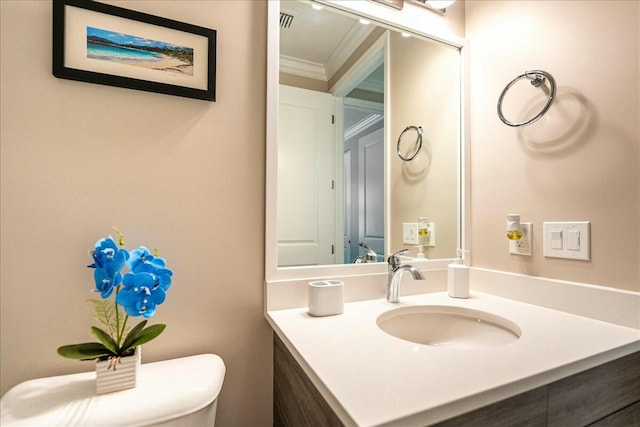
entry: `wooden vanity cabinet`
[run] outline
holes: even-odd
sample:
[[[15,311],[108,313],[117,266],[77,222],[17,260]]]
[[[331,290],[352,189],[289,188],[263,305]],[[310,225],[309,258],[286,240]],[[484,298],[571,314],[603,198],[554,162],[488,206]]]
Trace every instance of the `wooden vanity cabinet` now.
[[[278,336],[274,332],[274,378],[273,382],[274,406],[274,427],[302,427],[306,426],[337,427],[344,425],[339,419]]]
[[[570,426],[623,427],[640,426],[640,351],[572,376],[436,424],[439,427],[472,426],[536,426],[565,427]],[[274,427],[330,427],[343,425],[280,339],[274,332]]]
[[[501,426],[538,426],[561,427],[581,426],[608,427],[640,427],[640,351],[597,367],[582,372],[485,407],[437,424],[440,427],[449,427],[474,425]]]

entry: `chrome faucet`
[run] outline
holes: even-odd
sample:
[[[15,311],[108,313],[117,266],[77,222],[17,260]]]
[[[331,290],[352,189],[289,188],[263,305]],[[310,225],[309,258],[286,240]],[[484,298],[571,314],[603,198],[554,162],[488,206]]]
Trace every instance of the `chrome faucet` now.
[[[364,248],[367,252],[365,256],[359,256],[354,259],[353,263],[366,263],[377,262],[377,255],[375,251],[369,247],[366,243],[361,242],[360,241],[359,246]]]
[[[387,291],[387,301],[393,303],[399,303],[399,286],[404,272],[409,271],[415,280],[425,280],[424,275],[415,267],[408,264],[402,265],[399,256],[408,252],[410,249],[403,249],[388,257],[388,268]]]

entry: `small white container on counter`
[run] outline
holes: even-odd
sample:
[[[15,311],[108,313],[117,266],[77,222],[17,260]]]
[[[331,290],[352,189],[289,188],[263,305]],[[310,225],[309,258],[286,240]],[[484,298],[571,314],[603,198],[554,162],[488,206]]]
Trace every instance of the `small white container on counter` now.
[[[469,298],[469,267],[465,265],[455,263],[448,266],[448,296],[455,298]]]
[[[344,282],[336,280],[322,280],[308,283],[308,310],[310,315],[315,316],[326,316],[342,314],[344,310]]]
[[[453,298],[469,298],[469,267],[464,262],[463,258],[465,251],[458,249],[458,254],[454,263],[448,265],[448,272],[447,276],[448,286],[448,295]]]

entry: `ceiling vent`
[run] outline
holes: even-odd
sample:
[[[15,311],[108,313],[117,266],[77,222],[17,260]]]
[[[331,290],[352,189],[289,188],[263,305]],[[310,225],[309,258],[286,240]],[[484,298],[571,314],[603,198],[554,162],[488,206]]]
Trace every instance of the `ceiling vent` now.
[[[281,12],[280,13],[280,27],[283,28],[290,28],[294,18],[294,16],[287,13]]]

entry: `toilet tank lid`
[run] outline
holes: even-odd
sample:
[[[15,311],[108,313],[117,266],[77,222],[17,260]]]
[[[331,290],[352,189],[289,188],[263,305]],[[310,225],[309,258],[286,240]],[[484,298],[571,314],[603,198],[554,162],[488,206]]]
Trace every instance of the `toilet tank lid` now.
[[[217,355],[211,353],[140,365],[136,388],[96,396],[95,387],[95,372],[90,372],[30,380],[13,387],[0,399],[0,426],[62,425],[123,426],[155,424],[193,413],[207,406],[217,398],[221,390],[226,370],[223,360]]]

